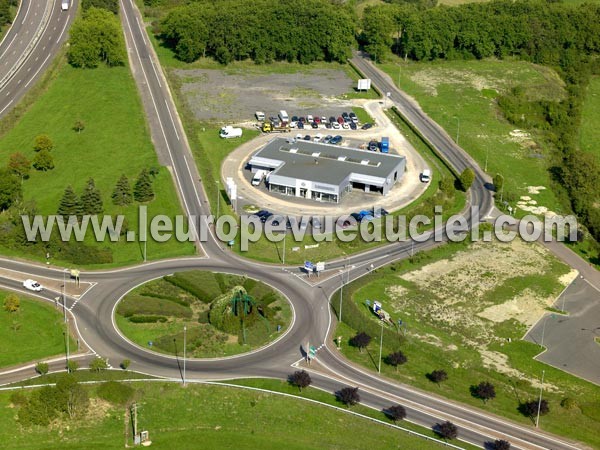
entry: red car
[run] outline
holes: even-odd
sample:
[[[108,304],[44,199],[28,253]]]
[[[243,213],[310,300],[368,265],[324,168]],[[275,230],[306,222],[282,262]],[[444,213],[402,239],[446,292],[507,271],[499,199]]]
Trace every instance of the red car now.
[[[343,117],[341,116],[340,115],[337,119],[337,121],[340,125],[344,123],[345,123],[345,121]]]
[[[313,120],[315,120],[313,121],[318,124],[322,121],[321,120],[319,116],[315,116]]]

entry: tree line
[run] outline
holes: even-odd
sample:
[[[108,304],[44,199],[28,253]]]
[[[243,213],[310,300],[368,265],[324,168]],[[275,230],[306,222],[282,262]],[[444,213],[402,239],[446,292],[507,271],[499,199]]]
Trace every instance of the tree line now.
[[[202,56],[211,57],[224,64],[237,60],[251,59],[258,63],[266,63],[278,60],[306,63],[320,60],[344,62],[349,56],[355,37],[356,17],[351,7],[319,0],[306,0],[295,2],[280,0],[222,0],[218,2],[210,0],[198,0],[186,5],[172,9],[157,25],[155,32],[172,48],[179,59],[190,63]]]
[[[600,74],[600,66],[597,56],[600,52],[600,4],[575,5],[535,0],[514,2],[501,0],[487,3],[475,3],[452,7],[425,8],[418,5],[401,2],[374,6],[366,8],[359,40],[365,49],[378,61],[391,52],[415,60],[497,58],[514,57],[551,67],[557,70],[566,85],[567,99],[531,101],[519,87],[499,97],[498,105],[508,121],[520,127],[537,129],[544,144],[551,148],[553,155],[549,165],[554,190],[562,201],[574,211],[596,240],[600,240],[600,211],[598,207],[600,178],[600,164],[596,156],[580,150],[578,145],[581,108],[590,76]]]
[[[12,20],[11,7],[17,6],[19,0],[0,0],[0,29],[6,24],[10,23]]]

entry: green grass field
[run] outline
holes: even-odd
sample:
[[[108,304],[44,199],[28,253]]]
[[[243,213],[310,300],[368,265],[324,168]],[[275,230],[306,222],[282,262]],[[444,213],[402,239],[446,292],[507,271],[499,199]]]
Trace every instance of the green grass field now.
[[[498,255],[506,253],[505,258],[513,258],[525,270],[517,275],[499,266],[493,271],[493,252],[485,259],[481,248],[468,248],[463,244],[452,244],[424,253],[417,254],[413,261],[405,261],[379,270],[363,280],[351,284],[344,289],[344,315],[347,323],[354,314],[360,314],[363,325],[357,328],[368,329],[374,340],[363,353],[347,342],[357,331],[345,323],[338,325],[334,336],[342,336],[342,350],[345,356],[373,371],[377,371],[380,323],[366,306],[366,300],[379,300],[396,324],[398,318],[404,320],[401,328],[385,326],[383,356],[399,349],[407,356],[408,362],[397,369],[382,362],[382,374],[387,377],[531,426],[533,421],[518,412],[519,402],[535,399],[539,392],[539,378],[545,369],[545,397],[550,403],[550,413],[540,419],[542,429],[598,447],[600,443],[596,430],[600,422],[600,387],[533,359],[541,351],[540,346],[520,340],[528,328],[511,314],[488,319],[502,310],[506,313],[519,298],[528,307],[523,311],[539,307],[539,299],[556,297],[564,286],[556,280],[569,269],[549,255],[541,253],[534,259],[499,250]],[[470,386],[488,380],[496,387],[497,398],[484,403],[470,394]],[[448,380],[437,385],[428,380],[426,375],[437,368],[448,372]],[[443,272],[462,251],[463,269]],[[577,406],[572,409],[563,408],[560,403],[566,398],[572,398]],[[340,298],[333,296],[332,305],[337,310]],[[520,307],[518,302],[513,305],[518,312]]]
[[[138,392],[138,425],[140,430],[148,430],[154,448],[197,448],[200,443],[203,448],[236,449],[282,449],[336,448],[353,449],[376,448],[441,449],[443,444],[425,440],[368,420],[298,399],[229,387],[202,385],[188,385],[185,389],[174,383],[136,383],[131,384]],[[75,421],[57,420],[50,429],[45,427],[20,428],[15,421],[15,410],[10,404],[10,392],[0,392],[0,437],[5,443],[3,448],[122,448],[125,441],[125,408],[94,399],[97,386],[88,386],[89,391],[95,403],[94,411],[83,420]],[[127,432],[131,437],[131,424],[127,423]]]
[[[472,155],[482,168],[486,168],[491,177],[500,172],[505,178],[504,192],[513,194],[512,207],[520,196],[530,196],[538,204],[558,213],[564,212],[558,200],[550,190],[550,176],[548,172],[550,152],[535,142],[535,135],[531,138],[511,135],[515,128],[503,119],[495,101],[496,97],[515,86],[522,86],[530,99],[559,99],[565,96],[562,82],[556,73],[550,69],[525,62],[512,60],[454,61],[441,61],[421,63],[405,62],[395,59],[393,63],[380,65],[401,88],[416,99],[424,110]],[[538,194],[530,194],[527,186],[545,186]],[[527,213],[519,209],[517,215],[521,216]]]
[[[0,160],[6,161],[9,155],[17,151],[24,153],[28,158],[34,158],[33,141],[38,134],[48,134],[54,143],[53,153],[56,168],[48,172],[32,171],[30,179],[23,182],[24,200],[34,200],[39,212],[43,214],[55,214],[66,185],[71,185],[80,194],[88,178],[93,177],[103,196],[105,213],[127,215],[130,228],[137,232],[137,205],[121,208],[113,205],[110,196],[118,178],[123,174],[128,176],[132,185],[142,168],[158,167],[158,162],[149,134],[135,84],[127,67],[113,68],[100,67],[93,70],[75,69],[64,63],[49,86],[10,131],[5,134],[0,141]],[[148,206],[149,217],[158,214],[165,214],[172,217],[181,212],[170,174],[166,168],[161,167],[154,181],[155,199]],[[164,243],[148,242],[148,259],[192,254],[194,250],[192,244],[170,240]],[[142,252],[139,244],[121,242],[116,244],[105,243],[113,252],[113,266],[136,263],[142,261]],[[79,134],[72,129],[76,120],[83,120],[86,128]]]
[[[59,355],[65,352],[64,324],[62,310],[56,309],[49,304],[40,300],[35,300],[20,296],[20,307],[18,311],[10,313],[4,310],[3,306],[5,298],[10,292],[0,290],[0,367],[5,367],[22,363],[40,361],[48,357]],[[76,344],[72,338],[70,343],[72,351],[76,348]]]

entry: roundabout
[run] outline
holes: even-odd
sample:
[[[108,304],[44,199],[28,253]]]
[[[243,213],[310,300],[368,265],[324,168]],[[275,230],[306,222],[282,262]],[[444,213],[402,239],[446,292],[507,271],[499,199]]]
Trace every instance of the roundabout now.
[[[177,273],[150,281],[135,288],[123,297],[115,306],[114,321],[123,337],[142,348],[158,353],[175,356],[185,353],[187,358],[206,359],[232,356],[260,350],[284,337],[294,320],[291,304],[283,295],[261,282],[250,278],[197,270]]]

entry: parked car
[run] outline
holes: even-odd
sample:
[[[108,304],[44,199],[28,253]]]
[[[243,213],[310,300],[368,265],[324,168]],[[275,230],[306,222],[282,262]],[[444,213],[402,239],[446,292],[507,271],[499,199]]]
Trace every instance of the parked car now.
[[[349,115],[349,117],[353,123],[358,123],[358,119],[355,113],[354,112],[350,112]]]
[[[325,124],[325,128],[328,129],[332,129],[333,125],[332,127],[332,123],[329,123],[329,122]]]
[[[350,127],[348,123],[343,123],[342,126],[343,129],[350,129]]]
[[[341,126],[338,122],[334,122],[331,124],[333,129],[340,129],[341,127]]]
[[[299,122],[305,123],[306,121],[305,117],[301,116],[298,119]]]
[[[333,137],[332,135],[327,135],[327,137],[326,135],[324,139],[323,137],[322,143],[326,143],[324,144],[330,143],[330,142]]]
[[[311,225],[313,229],[315,229],[320,230],[322,226],[322,222],[319,216],[313,216],[311,219]]]
[[[350,122],[349,125],[350,129],[355,130],[357,129],[357,126],[355,122]]]
[[[298,116],[293,116],[292,115],[291,122],[298,122],[299,119]]]
[[[374,219],[374,217],[371,213],[371,211],[365,210],[361,210],[359,213],[361,217],[361,221],[370,221]]]
[[[289,127],[292,128],[296,128],[298,123],[299,122],[293,121],[292,120],[289,124]]]
[[[309,135],[305,135],[303,139],[306,141],[311,141],[311,136]]]
[[[371,212],[371,214],[374,218],[378,218],[383,217],[388,215],[389,213],[388,211],[382,208],[375,207]]]
[[[311,127],[314,129],[320,128],[319,127],[318,123],[317,123],[313,121],[311,124]]]
[[[362,217],[360,213],[351,213],[350,216],[354,218],[357,221],[355,222],[360,222],[362,219]]]
[[[321,119],[321,123],[322,123],[326,124],[327,122],[327,118],[324,116],[322,116]]]
[[[314,116],[314,117],[313,121],[318,124],[322,121],[321,120],[319,116]]]
[[[329,123],[332,123],[336,122],[336,118],[334,116],[330,116],[329,119]]]
[[[349,114],[347,112],[343,112],[341,115],[341,116],[345,121],[348,117],[349,119]]]
[[[335,144],[333,145],[339,144],[343,141],[343,137],[339,135],[334,136],[329,142],[331,144]]]
[[[360,128],[363,130],[367,130],[373,127],[373,124],[371,123],[366,123]]]
[[[314,120],[312,115],[307,115],[307,119],[306,117],[307,122],[312,123],[313,121]]]
[[[297,139],[295,140],[302,140],[304,136],[305,135],[303,135],[299,133],[298,133],[295,138]]]
[[[369,142],[368,146],[368,150],[373,151],[378,151],[379,145],[377,141],[373,140]]]
[[[39,283],[31,279],[28,279],[23,282],[23,287],[29,290],[37,292],[42,292],[43,288]]]

